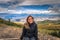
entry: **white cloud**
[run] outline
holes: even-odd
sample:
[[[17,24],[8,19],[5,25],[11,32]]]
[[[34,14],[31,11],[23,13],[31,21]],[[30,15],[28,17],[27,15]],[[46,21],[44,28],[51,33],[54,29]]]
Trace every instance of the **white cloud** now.
[[[51,10],[51,11],[56,13],[60,13],[60,5],[53,5],[52,9],[51,7],[47,9],[50,10]]]
[[[0,11],[7,11],[9,9],[5,8],[0,7]]]
[[[8,2],[13,0],[0,0],[0,4],[2,2]]]
[[[32,14],[41,14],[41,13],[43,14],[46,13],[44,14],[49,13],[52,11],[44,10],[26,10],[24,11],[23,12],[23,13]]]
[[[0,13],[6,13],[8,10],[8,8],[4,8],[0,7]]]
[[[16,14],[23,14],[21,13],[25,14],[23,13],[30,14],[46,14],[50,13],[51,15],[51,11],[49,10],[31,10],[27,9],[25,10],[14,10],[2,11],[0,13],[5,13],[3,12],[7,13]]]
[[[0,4],[1,3],[5,2],[4,3],[8,2],[12,2],[16,1],[20,2],[19,5],[29,5],[40,4],[51,4],[56,3],[60,3],[60,0],[0,0]]]
[[[58,13],[56,13],[51,10],[37,10],[29,9],[21,10],[23,9],[19,10],[10,10],[6,9],[3,11],[4,10],[0,11],[0,13],[5,13],[16,14],[23,14],[21,13],[26,14],[54,14],[52,13],[56,14]],[[2,7],[2,9],[3,9],[3,8]]]
[[[25,1],[19,4],[20,5],[36,5],[47,4],[55,4],[53,3],[57,4],[55,3],[60,3],[60,0],[25,0]]]
[[[53,13],[57,13],[55,11],[51,10],[52,11],[48,10],[50,11],[46,10],[48,11],[42,10],[43,11],[39,10],[23,10],[25,11],[20,10],[16,11],[16,7],[23,5],[34,5],[47,4],[51,4],[56,3],[54,4],[59,3],[60,3],[60,0],[0,0],[0,4],[1,3],[13,2],[17,1],[20,2],[15,5],[12,5],[7,8],[2,8],[1,6],[0,11],[0,13],[6,12],[11,13],[17,13],[18,14],[23,13],[27,13],[31,14],[31,13],[35,14],[36,13],[51,13],[49,12]],[[54,9],[56,9],[55,7]],[[58,9],[59,9],[59,8],[58,7]],[[9,10],[10,9],[12,10]]]

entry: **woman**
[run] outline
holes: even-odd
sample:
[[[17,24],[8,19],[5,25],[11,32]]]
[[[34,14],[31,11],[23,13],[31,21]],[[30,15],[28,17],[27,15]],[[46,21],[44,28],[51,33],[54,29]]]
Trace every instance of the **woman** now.
[[[22,34],[20,39],[23,40],[38,40],[38,36],[37,25],[34,21],[34,19],[31,15],[29,16],[28,16],[25,24],[24,25]]]

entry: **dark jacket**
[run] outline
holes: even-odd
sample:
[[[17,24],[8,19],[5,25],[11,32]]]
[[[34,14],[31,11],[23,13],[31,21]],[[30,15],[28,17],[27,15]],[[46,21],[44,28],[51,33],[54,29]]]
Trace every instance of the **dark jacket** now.
[[[36,40],[38,40],[38,34],[37,25],[34,21],[33,23],[29,25],[30,29],[26,29],[24,26],[21,38],[21,40],[24,38],[22,37],[27,37],[32,38],[30,37],[35,37]]]

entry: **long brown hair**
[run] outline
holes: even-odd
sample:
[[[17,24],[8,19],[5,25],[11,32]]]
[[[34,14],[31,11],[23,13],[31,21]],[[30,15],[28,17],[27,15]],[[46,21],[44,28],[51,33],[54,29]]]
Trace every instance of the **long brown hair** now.
[[[26,20],[26,21],[29,25],[28,18],[31,17],[32,17],[33,21],[35,19],[30,15],[29,15]]]
[[[29,15],[26,20],[26,24],[25,22],[24,26],[29,29],[29,25],[28,18],[31,17],[32,17],[33,21],[35,19],[30,15]]]

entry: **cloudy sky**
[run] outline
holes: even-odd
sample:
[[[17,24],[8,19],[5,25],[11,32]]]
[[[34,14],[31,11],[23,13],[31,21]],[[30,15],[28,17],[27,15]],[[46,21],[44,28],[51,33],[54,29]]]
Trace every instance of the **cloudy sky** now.
[[[23,15],[22,14],[29,14],[30,15],[30,14],[33,14],[36,16],[35,14],[39,14],[38,16],[43,17],[44,16],[44,17],[46,16],[46,17],[48,16],[49,17],[51,16],[53,18],[55,17],[56,18],[60,19],[60,0],[0,0],[0,17],[2,17],[2,18],[7,18],[7,17],[10,18],[11,16],[14,17],[14,16],[17,17],[17,16],[20,17],[21,16],[23,17]],[[15,14],[15,15],[12,15],[12,14]],[[44,15],[42,16],[42,15]],[[18,15],[19,15],[19,16]],[[25,15],[26,16],[26,15]],[[53,16],[53,17],[52,16]]]

